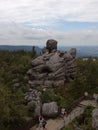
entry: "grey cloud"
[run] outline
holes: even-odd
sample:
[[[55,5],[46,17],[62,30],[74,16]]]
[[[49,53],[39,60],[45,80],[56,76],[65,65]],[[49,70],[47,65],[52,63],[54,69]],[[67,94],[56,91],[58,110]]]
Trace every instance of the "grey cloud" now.
[[[45,42],[48,40],[46,39],[51,39],[51,38],[55,39],[60,43],[58,44],[65,45],[71,45],[69,46],[78,45],[98,45],[98,31],[92,30],[76,31],[66,32],[62,32],[51,30],[38,29],[32,28],[34,29],[24,27],[20,25],[18,25],[14,23],[12,24],[10,24],[6,25],[8,24],[1,25],[0,23],[0,44],[9,44],[14,45],[12,44],[19,45],[45,45]]]
[[[98,1],[96,0],[60,0],[59,1],[55,0],[13,0],[0,0],[0,21],[8,21],[23,22],[29,21],[34,24],[39,25],[46,23],[46,24],[50,24],[50,21],[47,21],[47,19],[54,20],[58,18],[58,19],[65,18],[66,21],[97,21],[98,23]]]

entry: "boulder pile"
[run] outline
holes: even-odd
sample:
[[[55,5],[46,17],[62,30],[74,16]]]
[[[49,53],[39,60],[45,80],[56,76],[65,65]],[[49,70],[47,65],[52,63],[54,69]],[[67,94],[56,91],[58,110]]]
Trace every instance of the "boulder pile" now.
[[[41,92],[38,91],[34,89],[29,89],[29,91],[25,93],[25,101],[27,105],[34,104],[35,106],[35,115],[38,116],[40,115],[41,107]]]

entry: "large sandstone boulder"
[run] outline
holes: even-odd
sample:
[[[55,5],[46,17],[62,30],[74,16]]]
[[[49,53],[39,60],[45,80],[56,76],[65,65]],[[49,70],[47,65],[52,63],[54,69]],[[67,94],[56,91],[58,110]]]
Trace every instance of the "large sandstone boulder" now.
[[[93,110],[92,113],[92,127],[96,130],[98,130],[98,108],[97,108]]]
[[[42,115],[45,116],[49,117],[53,117],[57,116],[58,112],[58,107],[56,102],[52,102],[50,103],[44,103],[42,107]]]
[[[74,79],[74,75],[76,71],[75,72],[76,64],[75,59],[76,53],[76,49],[72,49],[68,52],[61,51],[57,50],[57,41],[53,40],[48,40],[46,44],[46,46],[43,50],[43,54],[32,61],[32,67],[27,73],[29,80],[30,81],[28,81],[31,87],[44,86],[44,87],[55,86],[62,86],[68,81],[70,81]]]

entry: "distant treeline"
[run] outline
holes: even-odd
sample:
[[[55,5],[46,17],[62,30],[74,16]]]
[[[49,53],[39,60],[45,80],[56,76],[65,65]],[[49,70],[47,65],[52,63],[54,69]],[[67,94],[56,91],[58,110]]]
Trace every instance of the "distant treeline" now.
[[[67,51],[71,49],[72,48],[76,48],[77,50],[77,57],[98,57],[98,46],[59,46],[58,49],[60,50]],[[0,45],[0,50],[3,50],[16,51],[20,50],[31,51],[33,47],[35,47],[36,53],[39,54],[40,54],[43,47],[41,46],[15,46],[9,45],[11,46],[7,45]]]

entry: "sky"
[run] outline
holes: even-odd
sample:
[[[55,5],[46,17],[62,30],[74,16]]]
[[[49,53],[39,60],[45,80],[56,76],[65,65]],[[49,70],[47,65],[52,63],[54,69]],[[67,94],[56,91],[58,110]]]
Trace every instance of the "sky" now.
[[[72,46],[76,45],[87,46],[97,45],[98,47],[98,0],[0,0],[0,45],[37,45],[41,46],[45,45],[47,40],[49,39],[53,39],[57,40],[59,45]]]

